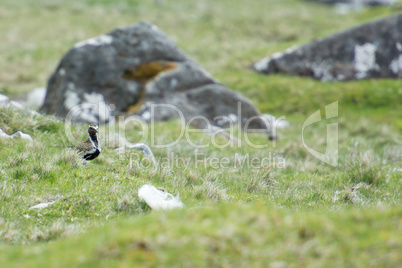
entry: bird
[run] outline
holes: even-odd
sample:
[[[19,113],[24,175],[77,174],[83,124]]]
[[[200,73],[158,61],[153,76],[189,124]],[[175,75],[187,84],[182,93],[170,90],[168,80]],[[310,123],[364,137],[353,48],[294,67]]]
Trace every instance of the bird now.
[[[97,135],[98,131],[98,126],[95,124],[90,124],[88,130],[89,138],[85,141],[75,146],[71,147],[71,148],[76,150],[81,154],[82,154],[83,159],[88,160],[92,160],[98,157],[101,152],[101,146]]]

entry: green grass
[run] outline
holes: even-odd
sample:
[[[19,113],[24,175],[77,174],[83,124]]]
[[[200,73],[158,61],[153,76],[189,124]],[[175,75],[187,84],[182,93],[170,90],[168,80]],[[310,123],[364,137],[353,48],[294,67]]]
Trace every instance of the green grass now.
[[[49,244],[36,244],[30,247],[13,247],[7,255],[1,252],[4,264],[30,265],[44,267],[64,266],[69,267],[115,267],[150,266],[154,267],[195,266],[199,267],[222,266],[267,267],[305,267],[309,266],[354,267],[396,267],[400,261],[400,237],[394,237],[395,228],[400,222],[401,209],[391,208],[384,208],[377,212],[370,210],[352,211],[348,209],[331,213],[322,212],[295,213],[286,209],[269,209],[265,206],[232,205],[196,208],[166,213],[162,212],[139,217],[133,217],[111,223],[88,233],[84,236],[77,236],[66,241],[59,241]],[[63,249],[63,254],[58,253]]]
[[[117,267],[150,266],[317,267],[397,267],[401,261],[401,173],[394,170],[401,168],[402,112],[399,106],[402,92],[400,80],[376,80],[336,83],[323,83],[311,79],[280,75],[262,76],[247,69],[254,61],[273,53],[349,27],[398,12],[398,7],[373,8],[339,17],[329,6],[293,0],[285,1],[203,1],[165,0],[163,6],[156,6],[153,1],[5,1],[0,8],[0,32],[5,34],[0,46],[0,92],[15,98],[37,86],[43,86],[63,55],[77,42],[109,31],[114,28],[144,20],[155,23],[175,41],[179,47],[227,86],[248,96],[262,112],[286,117],[291,126],[280,132],[280,138],[263,149],[257,149],[246,144],[244,134],[241,138],[242,146],[232,146],[222,149],[212,146],[197,151],[184,140],[167,149],[152,148],[161,167],[156,170],[151,170],[135,151],[120,156],[114,149],[122,134],[132,143],[141,139],[140,127],[132,125],[100,128],[102,155],[89,163],[84,163],[76,153],[66,150],[73,143],[67,139],[64,123],[59,119],[43,115],[28,115],[23,112],[0,108],[0,127],[9,134],[20,130],[31,135],[35,142],[0,139],[0,261],[4,267]],[[313,113],[336,100],[339,104],[339,117],[307,127],[305,138],[308,145],[324,153],[327,123],[339,123],[339,165],[332,167],[314,158],[303,146],[301,140],[303,122]],[[146,182],[180,197],[187,207],[179,211],[153,212],[137,195],[138,188]],[[176,121],[155,124],[156,142],[165,143],[176,139],[182,126]],[[72,127],[72,136],[80,141],[86,138],[86,125],[77,124]],[[192,131],[189,136],[193,142],[210,144],[212,138]],[[249,139],[255,144],[268,144],[265,135],[251,134]],[[49,201],[56,201],[43,210],[29,210],[30,206]],[[252,159],[265,160],[251,166]],[[216,142],[222,145],[225,141],[218,138]]]

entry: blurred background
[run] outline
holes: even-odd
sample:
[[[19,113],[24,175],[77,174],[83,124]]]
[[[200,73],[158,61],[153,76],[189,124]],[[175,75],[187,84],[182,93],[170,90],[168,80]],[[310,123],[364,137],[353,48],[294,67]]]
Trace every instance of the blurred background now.
[[[248,1],[232,0],[213,1],[159,0],[150,1],[122,0],[117,1],[101,0],[64,1],[58,0],[3,0],[0,9],[0,31],[2,36],[0,46],[0,93],[13,98],[20,97],[36,88],[45,87],[48,79],[66,52],[76,43],[110,31],[118,27],[146,21],[156,24],[163,31],[186,53],[225,85],[244,94],[255,102],[261,111],[281,115],[287,115],[297,113],[308,114],[317,109],[313,104],[331,103],[334,99],[344,100],[341,105],[351,104],[364,107],[381,106],[392,107],[400,93],[400,83],[395,81],[366,81],[347,83],[322,83],[306,79],[277,75],[266,77],[248,70],[252,63],[262,58],[296,45],[304,44],[316,39],[367,22],[402,12],[402,1],[365,1],[369,2],[394,2],[394,5],[374,6],[364,6],[361,1],[342,1],[336,5],[317,3],[330,1],[277,0],[252,0]],[[376,89],[385,88],[380,92]]]

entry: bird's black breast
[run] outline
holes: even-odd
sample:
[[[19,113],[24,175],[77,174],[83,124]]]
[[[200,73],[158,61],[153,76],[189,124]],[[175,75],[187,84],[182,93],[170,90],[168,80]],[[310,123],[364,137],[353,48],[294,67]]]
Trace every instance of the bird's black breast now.
[[[95,151],[96,152],[91,153],[87,153],[83,155],[83,158],[86,160],[92,160],[99,156],[100,152],[97,148]]]

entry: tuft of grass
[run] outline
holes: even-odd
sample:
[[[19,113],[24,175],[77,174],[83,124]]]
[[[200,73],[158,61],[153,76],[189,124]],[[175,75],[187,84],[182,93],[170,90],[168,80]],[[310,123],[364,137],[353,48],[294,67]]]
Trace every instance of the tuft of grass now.
[[[251,193],[258,193],[265,194],[268,192],[269,188],[273,186],[274,182],[275,181],[271,178],[271,174],[270,170],[266,171],[263,171],[261,175],[261,172],[256,172],[254,176],[250,177],[246,187],[246,190]]]
[[[372,152],[366,152],[348,164],[349,167],[348,174],[350,181],[355,184],[364,183],[377,186],[382,183],[385,183],[386,176],[386,172],[382,164],[373,156]]]
[[[138,201],[140,200],[136,197],[137,195],[136,191],[132,193],[128,194],[127,194],[122,197],[117,199],[117,201],[115,205],[115,209],[116,213],[121,213],[125,215],[132,215],[143,214],[149,211],[149,207],[144,202]]]
[[[72,150],[67,150],[60,155],[55,157],[55,164],[62,167],[69,168],[78,168],[83,167],[86,163],[86,162],[76,151]]]
[[[49,228],[44,229],[36,228],[33,230],[31,232],[28,236],[28,240],[35,242],[46,242],[54,240],[63,237],[67,237],[73,235],[77,233],[73,225],[69,224],[67,224],[64,222],[59,221],[55,221]]]
[[[229,197],[226,193],[226,189],[222,189],[216,181],[214,182],[207,180],[205,180],[201,185],[195,186],[194,186],[193,190],[195,198],[200,199],[204,199],[214,201],[224,201],[229,199]]]

